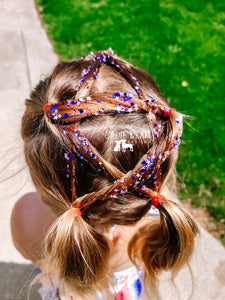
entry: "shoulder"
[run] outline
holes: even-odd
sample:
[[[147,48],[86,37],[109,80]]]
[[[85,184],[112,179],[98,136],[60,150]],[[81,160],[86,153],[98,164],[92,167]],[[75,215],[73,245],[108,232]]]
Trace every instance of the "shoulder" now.
[[[28,193],[23,196],[18,200],[14,206],[11,216],[11,230],[13,242],[18,251],[27,259],[31,260],[34,263],[40,259],[42,254],[42,245],[46,234],[48,229],[53,222],[56,218],[52,211],[42,201],[38,193]]]

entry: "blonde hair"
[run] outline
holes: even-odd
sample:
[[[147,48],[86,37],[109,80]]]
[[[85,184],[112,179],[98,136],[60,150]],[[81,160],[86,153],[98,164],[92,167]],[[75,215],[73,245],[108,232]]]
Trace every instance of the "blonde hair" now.
[[[132,114],[112,113],[98,115],[92,114],[80,120],[69,119],[69,135],[67,131],[67,124],[51,117],[51,111],[42,112],[47,103],[57,104],[59,109],[69,99],[74,99],[92,97],[96,99],[96,95],[120,93],[127,94],[132,93],[140,98],[143,93],[153,99],[158,107],[170,109],[152,77],[109,52],[100,52],[99,56],[108,57],[113,64],[103,60],[98,67],[98,80],[89,83],[90,78],[85,81],[84,88],[81,74],[86,76],[84,70],[97,77],[90,65],[96,56],[90,55],[68,63],[62,62],[57,65],[51,76],[40,82],[31,94],[30,99],[26,100],[26,110],[22,120],[22,133],[25,156],[33,182],[42,199],[59,216],[48,232],[45,242],[45,257],[43,261],[43,272],[57,277],[62,288],[66,286],[75,293],[85,296],[86,291],[105,291],[109,288],[112,275],[109,268],[110,248],[110,241],[103,232],[114,225],[131,225],[142,219],[151,207],[154,192],[148,198],[132,188],[124,193],[118,192],[115,198],[112,194],[119,179],[136,168],[150,148],[155,154],[167,151],[173,137],[172,133],[179,113],[170,110],[166,119],[163,114],[151,113],[151,117],[160,125],[161,134],[157,142],[154,136],[149,117],[146,113],[133,112]],[[141,261],[143,267],[146,290],[156,291],[156,279],[161,270],[171,270],[175,275],[189,259],[193,251],[194,237],[198,231],[196,224],[190,215],[179,205],[167,199],[158,203],[160,218],[147,220],[131,238],[128,245],[128,253],[132,262],[138,267]],[[176,150],[160,162],[156,162],[159,168],[158,185],[159,192],[166,180],[176,158]],[[103,163],[105,172],[100,172],[100,164],[85,153],[80,142],[75,135],[77,128],[91,149]],[[122,133],[125,140],[133,145],[133,151],[113,151],[115,144],[115,137]],[[143,182],[149,191],[156,189],[156,176],[150,175]],[[67,207],[81,205],[82,216],[76,216],[73,209],[66,211]],[[131,83],[130,75],[139,82],[142,94],[136,91]],[[65,159],[65,153],[72,154],[72,163],[68,165]],[[73,111],[69,108],[70,115]]]

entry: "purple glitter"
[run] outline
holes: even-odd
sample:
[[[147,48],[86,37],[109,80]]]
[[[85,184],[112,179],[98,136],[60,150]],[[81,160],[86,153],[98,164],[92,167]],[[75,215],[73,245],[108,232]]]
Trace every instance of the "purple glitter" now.
[[[144,110],[149,112],[149,114],[156,113],[159,111],[160,115],[165,116],[166,109],[159,104],[155,103],[154,105],[149,102],[156,102],[150,96],[150,100],[146,100],[146,95],[142,92],[136,79],[129,70],[123,65],[122,65],[106,53],[102,51],[97,53],[90,68],[83,71],[82,75],[83,77],[78,87],[78,91],[81,86],[82,81],[89,79],[85,82],[89,82],[97,77],[97,72],[99,71],[100,63],[114,64],[120,73],[121,72],[128,81],[137,92],[139,99],[143,99],[143,105],[140,101],[136,101],[136,96],[132,103],[133,95],[125,93],[121,94],[118,92],[108,98],[118,98],[112,101],[112,102],[103,96],[96,100],[97,103],[105,102],[109,104],[109,109],[106,104],[107,109],[116,111],[121,114],[121,110],[127,112],[133,112],[139,110]],[[167,151],[160,151],[161,156],[157,153],[158,161],[154,160],[153,151],[148,154],[148,158],[144,157],[140,168],[132,173],[137,173],[137,179],[135,176],[131,176],[133,181],[132,184],[137,186],[140,192],[139,188],[144,189],[144,180],[147,176],[154,177],[155,175],[155,186],[153,190],[157,191],[159,184],[159,179],[157,175],[160,174],[161,169],[160,165],[171,153],[174,148],[178,145],[182,129],[180,125],[181,119],[176,119],[177,131],[171,138],[171,142],[168,147]],[[98,156],[91,152],[91,150],[87,149],[88,145],[85,144],[85,139],[81,139],[83,146],[83,152],[90,152],[88,155],[92,157],[94,161],[100,165]],[[162,130],[159,124],[153,122],[152,118],[149,118],[153,128],[153,132],[157,138],[161,134]],[[92,112],[80,109],[78,110],[81,114],[85,111],[85,114],[78,117],[78,119],[82,118],[88,115],[92,115]],[[53,119],[60,119],[61,117],[57,109],[53,114]],[[77,104],[74,100],[69,100],[64,104],[75,104],[80,105],[82,101],[78,100]],[[93,112],[94,115],[99,114],[104,109],[99,106],[99,108]],[[124,185],[121,185],[118,192],[126,192]],[[90,70],[92,75],[85,79],[84,79],[88,74]],[[67,115],[73,117],[73,113]],[[155,161],[156,166],[151,165]],[[122,101],[123,101],[123,104],[117,103]],[[71,156],[68,156],[68,160],[70,160]],[[157,169],[160,173],[155,173]],[[104,170],[99,169],[100,173]],[[63,108],[65,112],[65,105]],[[64,117],[67,117],[65,113]],[[150,169],[154,169],[151,172]],[[141,172],[147,172],[144,174]]]
[[[122,189],[121,194],[123,194],[127,193],[127,188],[126,187]]]

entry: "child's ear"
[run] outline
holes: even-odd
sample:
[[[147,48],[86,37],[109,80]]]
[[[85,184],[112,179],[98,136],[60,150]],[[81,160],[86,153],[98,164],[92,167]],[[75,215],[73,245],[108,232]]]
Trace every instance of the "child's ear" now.
[[[12,211],[11,218],[11,229],[12,239],[14,244],[17,249],[23,256],[25,258],[32,261],[36,266],[41,257],[42,253],[42,244],[48,229],[55,219],[56,218],[51,211],[42,201],[38,193],[29,193],[24,195],[16,202]]]

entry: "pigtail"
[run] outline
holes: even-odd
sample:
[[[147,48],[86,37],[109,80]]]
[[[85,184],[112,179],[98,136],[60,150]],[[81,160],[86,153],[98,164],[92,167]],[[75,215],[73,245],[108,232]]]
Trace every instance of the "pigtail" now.
[[[96,231],[87,223],[85,221],[81,215],[75,213],[74,209],[70,209],[58,217],[58,218],[49,230],[45,240],[45,257],[43,265],[44,269],[43,272],[48,274],[51,278],[51,274],[54,274],[63,288],[68,287],[70,291],[74,290],[76,294],[87,293],[87,288],[90,289],[95,285],[103,280],[107,270],[109,255],[109,246],[106,237]]]
[[[196,223],[188,212],[177,204],[175,202],[163,199],[163,201],[158,206],[160,214],[160,218],[153,218],[146,223],[141,227],[138,230],[128,243],[128,254],[132,262],[137,266],[142,263],[144,267],[146,292],[152,295],[153,291],[159,299],[156,289],[157,275],[162,271],[172,270],[172,280],[180,270],[189,260],[193,251],[194,243],[194,238],[198,232],[198,229]]]

